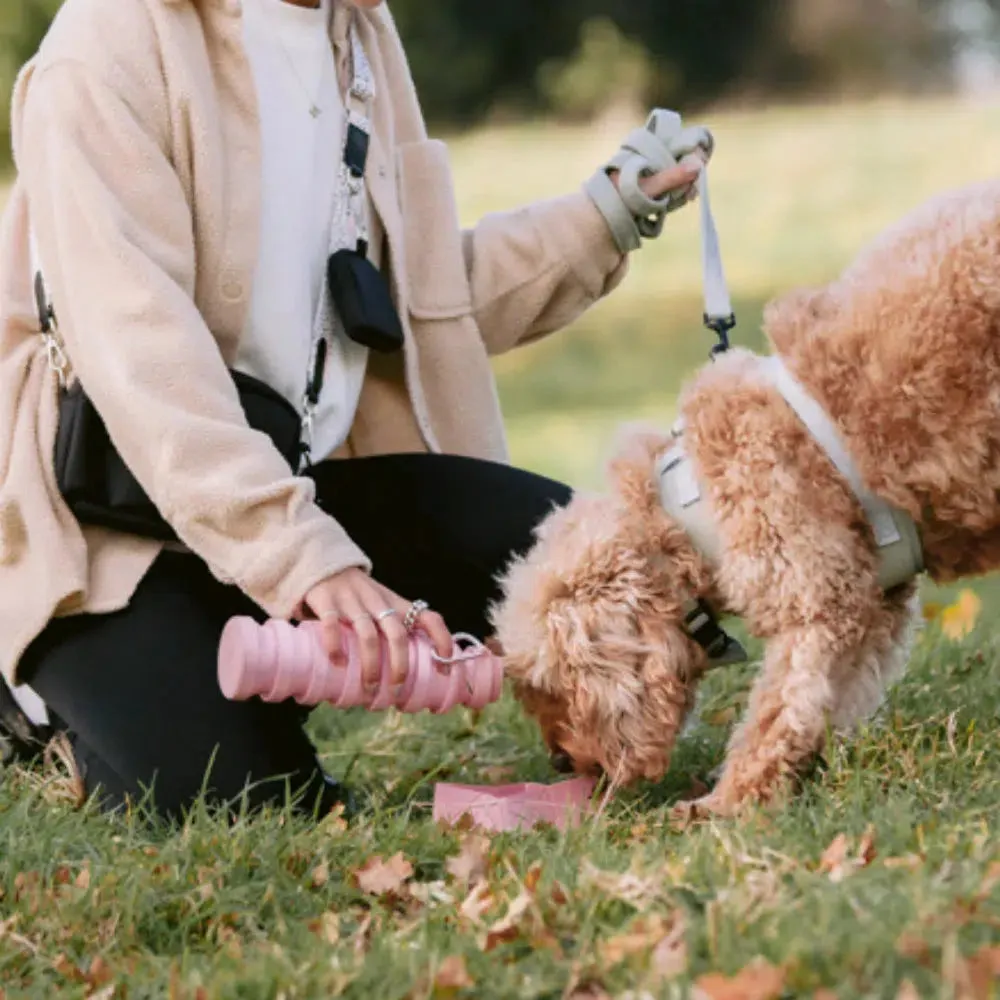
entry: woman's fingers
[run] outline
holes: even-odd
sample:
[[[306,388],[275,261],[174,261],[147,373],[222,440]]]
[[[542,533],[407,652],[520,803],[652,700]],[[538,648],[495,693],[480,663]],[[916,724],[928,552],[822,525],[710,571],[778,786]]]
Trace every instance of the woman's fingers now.
[[[378,686],[381,679],[381,664],[382,654],[380,632],[375,624],[373,614],[366,609],[363,596],[353,591],[344,601],[344,615],[354,632],[357,644],[361,674],[365,689],[370,690]]]
[[[341,612],[328,588],[318,587],[311,591],[307,600],[308,606],[319,622],[321,640],[323,647],[334,666],[341,667],[347,666],[342,634]]]
[[[696,182],[703,167],[703,163],[699,157],[694,155],[687,157],[679,164],[641,179],[640,186],[649,197],[659,199],[668,193],[677,191],[683,188],[688,188]]]
[[[424,630],[431,639],[437,653],[441,658],[448,658],[452,656],[454,651],[454,645],[453,638],[443,618],[438,613],[428,610],[421,613],[417,620],[418,626]]]

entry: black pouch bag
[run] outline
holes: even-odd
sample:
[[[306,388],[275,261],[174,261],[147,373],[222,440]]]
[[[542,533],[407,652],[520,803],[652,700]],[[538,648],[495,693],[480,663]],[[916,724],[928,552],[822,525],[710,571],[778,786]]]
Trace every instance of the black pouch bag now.
[[[101,416],[78,381],[60,392],[57,432],[55,446],[55,475],[59,490],[70,510],[81,524],[95,525],[162,541],[176,541],[177,537],[126,465],[111,440]],[[249,425],[268,436],[293,470],[297,468],[300,455],[301,426],[298,412],[285,398],[261,381],[238,371],[231,371]]]
[[[391,353],[403,349],[404,335],[399,316],[391,297],[386,280],[366,256],[366,246],[362,241],[356,250],[342,249],[329,256],[327,268],[328,285],[333,304],[344,326],[345,333],[353,341],[381,353]]]

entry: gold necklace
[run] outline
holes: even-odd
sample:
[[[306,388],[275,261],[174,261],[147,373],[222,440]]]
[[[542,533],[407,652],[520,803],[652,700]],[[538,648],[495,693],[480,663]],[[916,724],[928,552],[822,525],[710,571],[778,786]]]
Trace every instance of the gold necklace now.
[[[321,116],[323,112],[323,108],[319,106],[314,97],[310,96],[308,89],[303,82],[294,60],[283,39],[280,25],[275,24],[275,33],[279,46],[298,85],[309,105],[309,115],[315,119]],[[319,87],[322,85],[322,70],[321,70]],[[292,6],[306,6],[293,3]],[[281,2],[290,2],[290,0],[281,0]],[[322,3],[318,6],[322,9]]]

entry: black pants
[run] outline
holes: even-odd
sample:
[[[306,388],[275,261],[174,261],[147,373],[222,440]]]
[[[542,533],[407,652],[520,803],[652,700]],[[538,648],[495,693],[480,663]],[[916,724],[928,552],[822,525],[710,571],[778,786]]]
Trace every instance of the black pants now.
[[[117,613],[56,619],[25,654],[23,675],[68,730],[89,793],[99,787],[108,805],[140,799],[149,788],[158,811],[172,817],[181,812],[204,789],[212,801],[232,801],[246,792],[251,805],[283,800],[289,787],[300,793],[303,808],[324,808],[338,799],[341,790],[324,776],[303,725],[307,713],[295,703],[233,702],[222,697],[216,676],[218,643],[224,623],[233,615],[265,616],[242,593],[215,580],[201,561],[190,555],[163,553],[141,583],[129,607]],[[488,635],[487,607],[497,596],[495,579],[513,555],[529,548],[534,527],[553,507],[569,502],[569,489],[555,482],[501,465],[447,456],[405,455],[322,463],[312,471],[320,501],[372,560],[374,578],[407,599],[422,598],[443,615],[451,630]]]

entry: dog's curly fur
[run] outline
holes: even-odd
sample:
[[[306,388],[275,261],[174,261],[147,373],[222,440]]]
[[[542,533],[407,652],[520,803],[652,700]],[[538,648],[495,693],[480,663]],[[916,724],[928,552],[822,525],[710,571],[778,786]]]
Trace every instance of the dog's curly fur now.
[[[722,535],[723,556],[718,566],[709,566],[659,505],[654,460],[672,443],[668,434],[632,430],[610,469],[611,488],[605,495],[579,495],[541,524],[535,547],[508,570],[494,620],[509,674],[526,709],[538,718],[549,747],[569,754],[580,771],[601,767],[617,784],[662,776],[707,659],[681,629],[683,602],[695,594],[744,619],[752,633],[766,640],[766,657],[743,723],[733,736],[718,786],[698,804],[699,812],[732,813],[747,802],[771,800],[821,747],[828,724],[844,729],[875,710],[887,685],[903,672],[915,615],[914,584],[885,595],[877,585],[877,556],[869,526],[853,493],[780,395],[762,378],[755,355],[735,349],[697,373],[681,397],[686,443]],[[940,581],[1000,567],[1000,182],[985,182],[937,197],[880,236],[830,285],[782,296],[765,310],[765,328],[773,349],[834,420],[869,489],[911,514],[920,528],[927,570]]]

